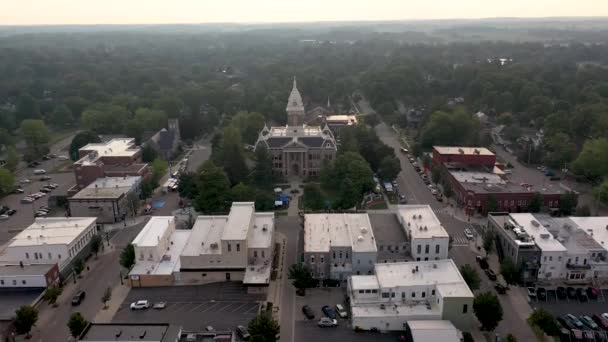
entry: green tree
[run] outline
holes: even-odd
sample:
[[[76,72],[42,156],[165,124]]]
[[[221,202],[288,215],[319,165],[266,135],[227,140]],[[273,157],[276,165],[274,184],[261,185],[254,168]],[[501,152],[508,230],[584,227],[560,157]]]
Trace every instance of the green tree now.
[[[131,120],[126,121],[126,126],[125,124],[124,132],[127,136],[135,139],[136,144],[142,144],[142,141],[145,130],[144,124],[139,121],[135,119],[131,119]],[[143,155],[142,158],[143,160]]]
[[[298,264],[293,264],[289,267],[288,272],[288,279],[292,280],[293,286],[297,289],[304,289],[309,288],[313,286],[314,282],[311,271],[307,266],[301,263],[296,263]]]
[[[36,119],[40,117],[40,106],[37,100],[29,94],[25,93],[27,94],[22,94],[19,98],[17,103],[16,108],[15,116],[22,120],[32,119]]]
[[[74,162],[81,158],[79,158],[79,149],[90,143],[99,143],[102,141],[97,134],[91,131],[82,131],[75,135],[71,142],[69,150],[70,157]]]
[[[56,301],[61,294],[62,292],[62,288],[57,286],[51,286],[46,289],[46,290],[43,296],[43,299],[47,301],[49,304],[53,305],[57,302]]]
[[[517,342],[517,340],[515,336],[511,334],[508,334],[506,337],[506,342]]]
[[[383,180],[392,180],[396,179],[398,175],[401,170],[400,162],[398,158],[392,155],[383,158],[380,164],[378,171],[379,174]]]
[[[240,132],[242,137],[242,141],[247,144],[253,145],[256,141],[260,132],[264,126],[265,119],[263,115],[259,113],[255,112],[251,112],[241,111],[234,116],[231,121],[231,126],[237,128]]]
[[[110,301],[112,294],[112,288],[110,287],[106,287],[102,296],[101,299],[104,308],[107,308],[107,302]]]
[[[25,305],[16,310],[16,315],[14,320],[14,324],[15,328],[17,334],[26,334],[26,338],[29,338],[31,329],[36,323],[38,319],[38,310],[30,305]]]
[[[157,158],[152,162],[151,167],[152,179],[154,183],[157,183],[166,173],[168,169],[168,162],[162,159],[158,158]]]
[[[464,332],[462,333],[463,337],[463,342],[475,342],[473,337],[472,337],[471,333],[467,332]]]
[[[589,206],[587,205],[583,205],[576,208],[575,216],[584,217],[592,216],[591,215],[591,211]]]
[[[431,168],[431,178],[432,182],[436,184],[440,182],[442,177],[441,176],[441,171],[438,167],[434,166],[432,167]]]
[[[560,211],[563,215],[567,216],[572,215],[575,211],[577,207],[578,203],[578,195],[575,193],[570,191],[565,194],[561,196],[559,203]]]
[[[228,127],[224,129],[221,149],[223,154],[223,167],[232,185],[240,182],[245,181],[249,172],[243,155],[243,146],[239,130],[233,127]]]
[[[479,289],[480,279],[478,272],[470,265],[469,264],[465,264],[460,267],[460,272],[470,289],[473,290]]]
[[[151,144],[145,144],[142,150],[142,161],[146,163],[149,163],[155,160],[158,156],[158,155],[157,151],[153,148]]]
[[[599,138],[597,139],[587,140],[584,145],[579,155],[572,165],[574,171],[578,174],[584,175],[590,179],[596,180],[608,174],[608,139],[604,138]]]
[[[507,259],[506,259],[501,262],[500,267],[500,272],[502,275],[507,284],[517,284],[520,278],[520,273],[518,268],[511,260]]]
[[[14,147],[10,146],[7,150],[6,155],[6,162],[5,167],[12,172],[16,171],[20,160],[20,156],[19,155]]]
[[[80,276],[80,275],[84,269],[84,263],[82,259],[80,258],[76,260],[73,266],[73,270],[75,274],[75,276]]]
[[[555,168],[563,168],[565,164],[570,163],[576,156],[577,148],[575,143],[571,141],[570,136],[565,133],[560,132],[546,138],[545,145],[546,152],[544,161],[546,165]]]
[[[185,198],[194,199],[198,195],[197,178],[194,173],[183,173],[179,175],[178,190],[180,196]]]
[[[325,208],[324,198],[320,189],[318,185],[313,183],[307,183],[304,188],[303,198],[304,202],[304,206],[308,209],[313,210],[321,210]]]
[[[470,115],[458,110],[453,113],[442,112],[440,111],[432,113],[428,121],[423,127],[421,133],[421,143],[424,148],[430,148],[435,145],[445,145],[449,146],[462,145],[470,145],[476,143],[479,135],[480,126],[478,121]]]
[[[90,322],[86,321],[80,312],[75,312],[70,315],[70,316],[69,320],[67,324],[68,327],[72,336],[76,338],[80,336],[88,324]]]
[[[14,188],[15,184],[15,179],[14,175],[10,171],[5,168],[0,167],[0,194],[7,194],[12,192]]]
[[[503,317],[503,310],[497,296],[491,292],[480,293],[474,300],[473,309],[477,318],[482,325],[481,330],[488,331],[494,330]]]
[[[166,126],[167,124],[167,114],[164,112],[165,111],[141,107],[143,108],[138,108],[135,112],[134,120],[142,125],[145,130],[153,131],[157,131]]]
[[[488,196],[487,205],[487,212],[496,212],[498,209],[498,203],[495,196],[491,194],[491,195]]]
[[[205,214],[222,213],[228,211],[228,196],[230,188],[230,182],[225,172],[221,169],[214,165],[212,161],[208,161],[203,164],[199,178],[199,189],[203,189],[205,191],[200,191],[194,203],[196,210]]]
[[[543,332],[550,336],[558,336],[560,332],[560,325],[552,314],[543,308],[539,308],[532,313],[528,319],[528,322],[532,325],[538,326]]]
[[[91,250],[95,255],[96,258],[101,247],[102,241],[102,239],[100,235],[98,234],[94,234],[92,237],[90,242]]]
[[[446,198],[450,198],[452,197],[454,193],[451,184],[447,181],[442,184],[443,188],[443,194]]]
[[[58,127],[63,127],[70,126],[74,123],[74,119],[72,113],[72,112],[68,106],[64,104],[59,104],[61,105],[56,106],[53,111],[50,115],[50,122],[53,126]]]
[[[29,119],[22,121],[20,128],[28,149],[26,156],[26,160],[33,160],[47,153],[49,149],[47,145],[50,139],[50,132],[42,120],[35,120]]]
[[[356,188],[350,178],[345,178],[340,184],[339,193],[339,197],[337,202],[335,205],[336,209],[349,209],[355,207],[359,203],[361,198],[361,194],[357,192]]]
[[[255,165],[252,171],[252,183],[259,188],[266,189],[270,189],[274,182],[274,176],[272,166],[272,160],[270,155],[267,150],[265,146],[258,146],[255,151]]]
[[[126,123],[126,119],[131,117],[129,111],[125,108],[121,106],[112,104],[97,104],[88,108],[82,113],[82,117],[81,119],[82,123],[86,129],[91,130],[98,134],[118,134],[123,132]]]
[[[134,247],[132,244],[128,244],[123,250],[120,255],[120,260],[119,258],[120,265],[127,269],[130,269],[135,263],[135,257],[136,259]]]
[[[494,242],[495,236],[494,232],[490,230],[486,230],[484,234],[483,235],[483,247],[486,252],[486,255],[488,255],[493,251],[494,247]]]
[[[530,201],[528,207],[528,211],[532,213],[539,213],[543,205],[543,198],[541,194],[537,192],[533,196]]]
[[[243,183],[239,183],[230,189],[229,199],[233,202],[247,202],[255,200],[256,193],[255,189]]]
[[[248,330],[251,336],[251,342],[276,342],[280,331],[280,327],[277,321],[273,319],[269,312],[264,312],[257,315],[253,320],[249,322],[248,326]]]
[[[274,210],[275,196],[271,191],[257,189],[255,197],[255,207],[257,211],[270,211]]]

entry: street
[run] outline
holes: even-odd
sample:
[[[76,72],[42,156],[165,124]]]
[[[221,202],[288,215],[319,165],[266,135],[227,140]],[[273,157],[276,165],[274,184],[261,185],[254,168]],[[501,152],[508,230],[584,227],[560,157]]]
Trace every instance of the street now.
[[[393,129],[382,123],[376,126],[376,132],[383,142],[394,149],[401,163],[402,170],[397,179],[400,190],[406,194],[409,204],[429,204],[434,211],[449,235],[453,237],[464,235],[464,229],[471,225],[467,222],[462,221],[449,214],[455,210],[447,207],[443,202],[438,202],[429,190],[404,154],[400,152],[401,145],[397,139]],[[529,305],[521,295],[512,290],[507,296],[498,296],[504,311],[503,318],[495,332],[503,336],[512,333],[521,341],[531,341],[537,339],[525,320],[530,309]],[[476,268],[480,276],[481,281],[479,290],[473,291],[476,293],[488,291],[493,291],[493,284],[483,273],[477,264],[475,257],[481,253],[476,250],[475,246],[454,244],[448,256],[453,259],[457,265],[469,264]],[[499,269],[496,261],[491,267],[498,273]]]

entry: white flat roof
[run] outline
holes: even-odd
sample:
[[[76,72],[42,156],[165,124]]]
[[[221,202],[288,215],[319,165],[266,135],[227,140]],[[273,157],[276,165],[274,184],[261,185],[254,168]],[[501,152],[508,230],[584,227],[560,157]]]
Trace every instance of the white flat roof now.
[[[139,247],[152,247],[158,245],[159,238],[163,236],[169,227],[171,223],[175,220],[173,216],[152,216],[148,222],[143,228],[133,241],[132,244]]]
[[[135,138],[116,138],[103,143],[94,143],[88,144],[79,149],[85,151],[96,151],[98,154],[98,156],[131,156],[138,152],[140,148],[130,148],[135,146]]]
[[[412,335],[413,341],[436,342],[461,342],[461,334],[457,328],[449,321],[445,320],[411,320],[407,323],[410,329]]]
[[[379,289],[379,285],[378,280],[375,276],[357,275],[353,275],[350,278],[351,289],[356,290],[375,289]]]
[[[248,248],[270,248],[272,243],[272,239],[274,232],[274,212],[268,213],[255,213],[253,229],[249,229],[248,236]]]
[[[552,234],[537,220],[533,214],[527,213],[512,213],[510,216],[512,221],[534,239],[534,241],[539,248],[544,252],[558,252],[567,250],[558,240],[554,238]]]
[[[441,312],[434,302],[432,302],[430,307],[426,305],[426,301],[414,302],[409,302],[403,303],[399,301],[393,301],[395,302],[377,303],[358,303],[351,306],[352,317],[362,318],[369,317],[369,318],[392,317],[403,317],[409,321],[415,319],[433,320],[440,319],[442,314]],[[379,304],[385,304],[383,309]]]
[[[450,238],[447,232],[443,227],[433,211],[429,205],[398,205],[398,215],[400,216],[406,230],[412,239],[433,238]]]
[[[599,217],[569,217],[575,223],[586,233],[591,236],[596,241],[605,249],[608,250],[608,217],[604,216],[603,217],[597,216]]]
[[[127,176],[125,177],[106,177],[97,179],[72,197],[72,199],[84,199],[107,198],[118,198],[132,189],[134,185],[141,181],[141,176]]]
[[[329,252],[330,247],[351,247],[354,252],[373,252],[377,251],[375,240],[368,214],[340,213],[342,214],[306,214],[304,220],[305,220],[304,235],[304,252]]]
[[[474,147],[442,146],[432,146],[436,151],[441,154],[456,154],[461,155],[459,154],[468,155],[494,155],[494,153],[484,147]]]
[[[254,202],[233,202],[230,211],[226,225],[222,234],[222,240],[246,240],[249,229],[255,210],[255,206]]]
[[[134,275],[154,274],[155,275],[169,275],[180,270],[180,255],[189,239],[191,234],[191,230],[177,230],[172,233],[170,240],[171,239],[172,244],[170,244],[169,250],[165,252],[163,257],[160,262],[155,262],[144,260],[136,260],[136,263],[129,274]]]
[[[495,184],[507,184],[499,175],[493,173],[485,172],[463,171],[450,171],[450,174],[460,183],[472,183]]]
[[[268,284],[270,280],[271,268],[271,262],[267,261],[268,262],[260,262],[253,264],[248,264],[244,275],[243,282],[245,284]]]
[[[228,216],[198,216],[192,230],[191,235],[182,253],[185,256],[196,256],[206,254],[221,254],[221,239],[224,228],[228,220]]]
[[[59,217],[55,218],[36,218],[32,224],[14,237],[9,243],[9,247],[29,246],[61,244],[67,245],[74,241],[85,230],[96,223],[97,218],[93,217]]]
[[[375,266],[375,274],[368,277],[377,277],[380,288],[391,288],[411,286],[430,285],[434,285],[438,287],[445,284],[447,288],[454,288],[450,291],[452,296],[461,297],[472,297],[473,295],[471,291],[466,284],[459,271],[452,259],[443,259],[445,260],[405,262],[377,264]],[[418,267],[418,271],[414,272],[415,268]]]

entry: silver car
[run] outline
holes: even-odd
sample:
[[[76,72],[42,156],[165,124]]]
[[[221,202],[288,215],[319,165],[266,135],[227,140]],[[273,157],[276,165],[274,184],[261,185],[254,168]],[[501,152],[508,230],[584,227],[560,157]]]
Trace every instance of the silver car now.
[[[322,317],[318,322],[318,326],[321,327],[336,327],[337,325],[337,321],[336,319],[332,319],[327,317]]]

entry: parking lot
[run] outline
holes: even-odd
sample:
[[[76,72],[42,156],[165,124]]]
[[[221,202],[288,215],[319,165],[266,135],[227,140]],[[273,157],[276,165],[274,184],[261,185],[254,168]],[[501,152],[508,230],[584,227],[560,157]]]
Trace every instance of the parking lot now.
[[[180,325],[186,330],[201,330],[210,325],[217,330],[232,330],[238,325],[245,325],[258,314],[259,302],[266,296],[247,294],[246,289],[242,284],[235,282],[227,283],[218,283],[196,286],[181,286],[150,288],[133,288],[113,318],[113,322],[130,323],[167,323]],[[157,302],[166,302],[165,309],[130,310],[130,303],[144,299],[149,301],[151,305]]]
[[[577,299],[566,298],[562,299],[558,298],[555,288],[547,288],[547,294],[545,299],[532,298],[530,303],[532,307],[541,307],[547,310],[556,316],[562,315],[570,313],[576,316],[585,315],[600,314],[608,311],[606,301],[608,298],[608,289],[600,289],[597,299],[588,298],[588,301],[582,302]],[[527,290],[525,288],[521,288],[522,292]]]
[[[321,317],[325,317],[321,309],[325,304],[334,308],[336,304],[344,304],[344,301],[346,292],[344,287],[339,288],[315,288],[306,290],[306,295],[302,297],[296,296],[295,321],[295,329],[294,333],[296,342],[300,342],[315,341],[319,342],[326,341],[352,341],[356,342],[373,341],[397,341],[400,334],[386,333],[355,332],[350,325],[350,320],[338,318],[338,327],[322,328],[316,324]],[[315,315],[314,319],[308,320],[302,312],[302,308],[305,304],[311,307]]]

